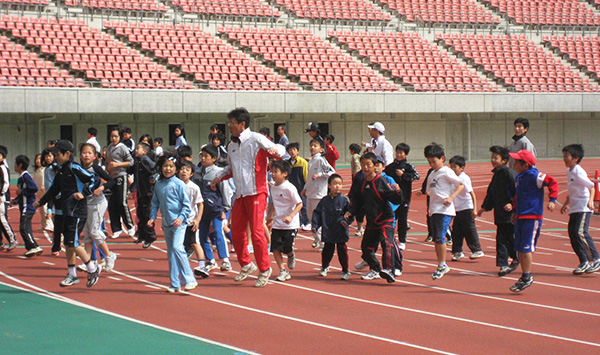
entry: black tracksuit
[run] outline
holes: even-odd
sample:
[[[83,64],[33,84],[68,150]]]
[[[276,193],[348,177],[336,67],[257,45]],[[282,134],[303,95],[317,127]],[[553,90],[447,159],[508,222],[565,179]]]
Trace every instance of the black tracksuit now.
[[[395,215],[397,222],[398,238],[400,243],[406,243],[408,216],[412,193],[412,182],[421,179],[418,173],[410,163],[409,164],[406,159],[401,161],[396,160],[385,168],[386,175],[391,176],[400,187],[404,198],[403,201],[395,211]],[[401,170],[405,172],[400,177],[396,172],[396,170]]]

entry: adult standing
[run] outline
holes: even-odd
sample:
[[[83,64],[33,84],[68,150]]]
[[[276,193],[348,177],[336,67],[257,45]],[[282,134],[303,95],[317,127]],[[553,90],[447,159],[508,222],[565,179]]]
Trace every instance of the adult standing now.
[[[512,142],[510,143],[508,148],[510,153],[517,153],[522,150],[527,150],[532,152],[535,157],[537,155],[536,150],[532,142],[526,136],[529,129],[529,123],[528,119],[519,117],[514,122],[514,130],[515,134],[512,138]],[[514,158],[510,157],[508,164],[510,168],[514,170]]]
[[[283,158],[284,159],[286,160],[290,158],[289,154],[287,152],[287,147],[289,144],[289,140],[286,134],[287,130],[286,125],[282,124],[277,127],[277,134],[279,137],[279,139],[277,143],[285,147],[286,148],[286,152]]]
[[[258,269],[260,273],[254,287],[264,287],[267,283],[272,271],[268,254],[268,245],[264,229],[264,215],[266,207],[268,190],[267,185],[267,169],[268,157],[283,157],[286,149],[282,146],[274,143],[264,136],[249,129],[250,119],[250,113],[244,108],[237,108],[228,113],[228,124],[231,135],[231,142],[228,146],[228,159],[229,163],[216,177],[211,183],[211,188],[216,189],[216,185],[223,179],[234,178],[236,199],[231,212],[231,230],[233,242],[241,268],[240,272],[233,280],[240,282]],[[249,223],[254,253],[258,267],[252,262],[247,247],[247,235],[246,230]]]
[[[362,145],[366,148],[368,152],[373,152],[377,156],[381,156],[384,160],[386,166],[390,164],[394,161],[394,151],[392,146],[390,142],[386,139],[384,134],[385,130],[385,126],[379,122],[375,122],[368,125],[369,133],[371,137],[371,141],[368,143],[362,142]]]
[[[127,202],[128,186],[127,169],[132,166],[134,161],[127,147],[121,141],[121,136],[118,128],[114,127],[110,133],[110,143],[107,147],[106,160],[106,169],[110,176],[116,180],[108,204],[108,210],[111,223],[111,228],[113,232],[112,238],[118,238],[122,232],[122,228],[121,219],[129,235],[133,237],[135,233],[135,228]]]

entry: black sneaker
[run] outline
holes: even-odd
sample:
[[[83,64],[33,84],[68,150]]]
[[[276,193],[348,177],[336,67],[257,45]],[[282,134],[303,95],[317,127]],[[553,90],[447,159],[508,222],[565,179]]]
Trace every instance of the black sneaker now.
[[[135,240],[134,243],[135,244],[140,244],[144,242],[144,240],[139,238]]]
[[[195,276],[203,278],[208,278],[210,274],[209,273],[206,269],[205,267],[199,267],[199,266],[195,268],[194,271]]]
[[[144,241],[143,246],[144,249],[148,249],[152,244],[154,242],[150,241]]]
[[[578,266],[577,268],[573,270],[573,274],[578,275],[584,274],[591,266],[587,261]]]
[[[433,237],[430,235],[428,235],[424,241],[425,242],[431,242],[433,241]]]
[[[513,292],[520,292],[532,285],[534,280],[532,276],[531,276],[527,279],[523,279],[523,277],[520,278],[514,285],[509,288]]]
[[[97,267],[96,271],[91,273],[89,271],[88,274],[88,280],[86,284],[87,287],[91,287],[95,285],[97,282],[99,278],[99,276],[102,270],[102,266],[101,265],[97,265]]]
[[[391,271],[386,269],[382,269],[379,273],[380,277],[386,279],[387,282],[389,283],[393,283],[396,281],[394,275],[395,274]]]
[[[74,277],[69,274],[67,274],[66,278],[62,281],[61,281],[59,285],[62,287],[66,287],[78,284],[80,283],[80,281],[78,277]]]
[[[590,265],[590,269],[589,267],[585,272],[586,273],[592,273],[596,272],[600,270],[600,258],[599,260],[595,260],[593,264]]]
[[[502,266],[499,272],[498,271],[498,276],[502,277],[513,271],[507,266]]]

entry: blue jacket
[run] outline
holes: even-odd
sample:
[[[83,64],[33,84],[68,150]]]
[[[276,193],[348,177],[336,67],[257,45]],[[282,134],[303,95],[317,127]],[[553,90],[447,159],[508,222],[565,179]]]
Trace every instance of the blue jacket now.
[[[516,176],[516,200],[515,213],[519,219],[542,219],[544,208],[544,186],[548,186],[550,202],[556,202],[558,194],[558,183],[554,178],[548,175],[540,173],[537,168],[533,167]]]
[[[35,194],[38,190],[38,187],[29,173],[30,172],[24,171],[18,179],[17,184],[17,188],[21,190],[21,194],[16,196],[14,201],[18,202],[19,210],[22,215],[28,213],[35,213],[36,209],[33,204],[36,200]]]
[[[191,204],[186,186],[178,177],[172,177],[168,179],[161,178],[156,182],[154,189],[150,218],[155,220],[160,207],[163,228],[167,228],[172,227],[173,222],[178,218],[183,222],[182,226],[188,225],[188,218],[191,212]]]
[[[315,229],[322,228],[322,241],[326,243],[337,243],[348,242],[349,238],[349,234],[347,225],[351,224],[353,220],[344,220],[344,214],[348,211],[350,204],[350,200],[341,193],[334,197],[329,194],[321,199],[313,213],[311,224],[312,228]],[[346,228],[342,224],[343,220],[347,223]]]
[[[55,178],[52,184],[43,197],[40,199],[39,204],[43,205],[50,201],[54,200],[59,193],[61,195],[60,202],[63,215],[78,218],[87,218],[87,204],[86,199],[78,200],[74,198],[74,193],[81,193],[86,197],[92,194],[91,188],[94,184],[94,176],[88,172],[78,164],[71,160],[61,165]]]

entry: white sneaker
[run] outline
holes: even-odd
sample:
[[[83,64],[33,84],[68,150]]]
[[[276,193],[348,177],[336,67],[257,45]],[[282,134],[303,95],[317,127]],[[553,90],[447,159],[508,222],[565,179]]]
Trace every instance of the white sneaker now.
[[[197,287],[198,285],[199,284],[195,281],[193,281],[185,285],[184,290],[186,291],[190,291]]]
[[[121,230],[117,230],[119,231],[114,232],[111,236],[112,239],[116,239],[117,238],[121,235],[123,231]]]
[[[318,248],[320,245],[320,241],[317,239],[315,239],[312,244],[312,248]]]
[[[399,243],[398,246],[399,244],[399,249],[401,250],[405,250],[406,248],[406,244],[404,243]]]
[[[301,229],[305,231],[310,231],[311,229],[311,224],[309,223],[310,224],[303,225],[302,224]]]
[[[109,271],[113,270],[117,256],[114,252],[113,253],[112,251],[110,256],[105,258],[106,263],[105,264],[105,271],[107,272],[111,272]]]
[[[85,264],[81,264],[77,266],[77,269],[84,272],[87,272],[87,266]]]
[[[276,279],[279,281],[283,282],[291,279],[291,277],[290,273],[286,270],[281,270],[279,275],[278,275]]]
[[[394,275],[397,276],[402,276],[402,271],[398,269],[395,269],[394,271]]]
[[[370,271],[370,272],[366,274],[361,277],[364,280],[370,280],[379,279],[381,278],[378,272],[372,271]]]
[[[208,262],[206,262],[205,267],[205,269],[209,272],[214,269],[217,269],[218,267],[216,261],[212,260]]]
[[[464,257],[464,253],[462,252],[456,252],[458,253],[454,253],[452,259],[453,261],[457,261],[463,258]]]
[[[136,232],[135,226],[131,227],[133,228],[127,230],[127,234],[131,237],[134,237]]]
[[[255,283],[255,287],[259,287],[258,288],[266,286],[272,273],[272,268],[270,268],[264,272],[259,273],[258,279],[257,279]]]
[[[360,270],[364,269],[369,266],[367,262],[363,260],[362,260],[354,265],[356,270]]]
[[[364,236],[364,228],[359,228],[361,229],[358,229],[355,235],[355,236],[360,237]]]
[[[329,269],[329,267],[325,268],[321,268],[320,272],[319,270],[319,275],[323,277],[326,277],[328,273]]]
[[[342,272],[341,276],[341,280],[349,280],[350,278],[350,272]]]
[[[485,255],[483,251],[478,251],[474,253],[470,256],[470,259],[475,259],[483,257]]]
[[[234,281],[238,282],[243,280],[247,278],[250,274],[254,273],[258,268],[255,264],[251,262],[252,263],[248,264],[241,268],[240,272],[234,277]]]

